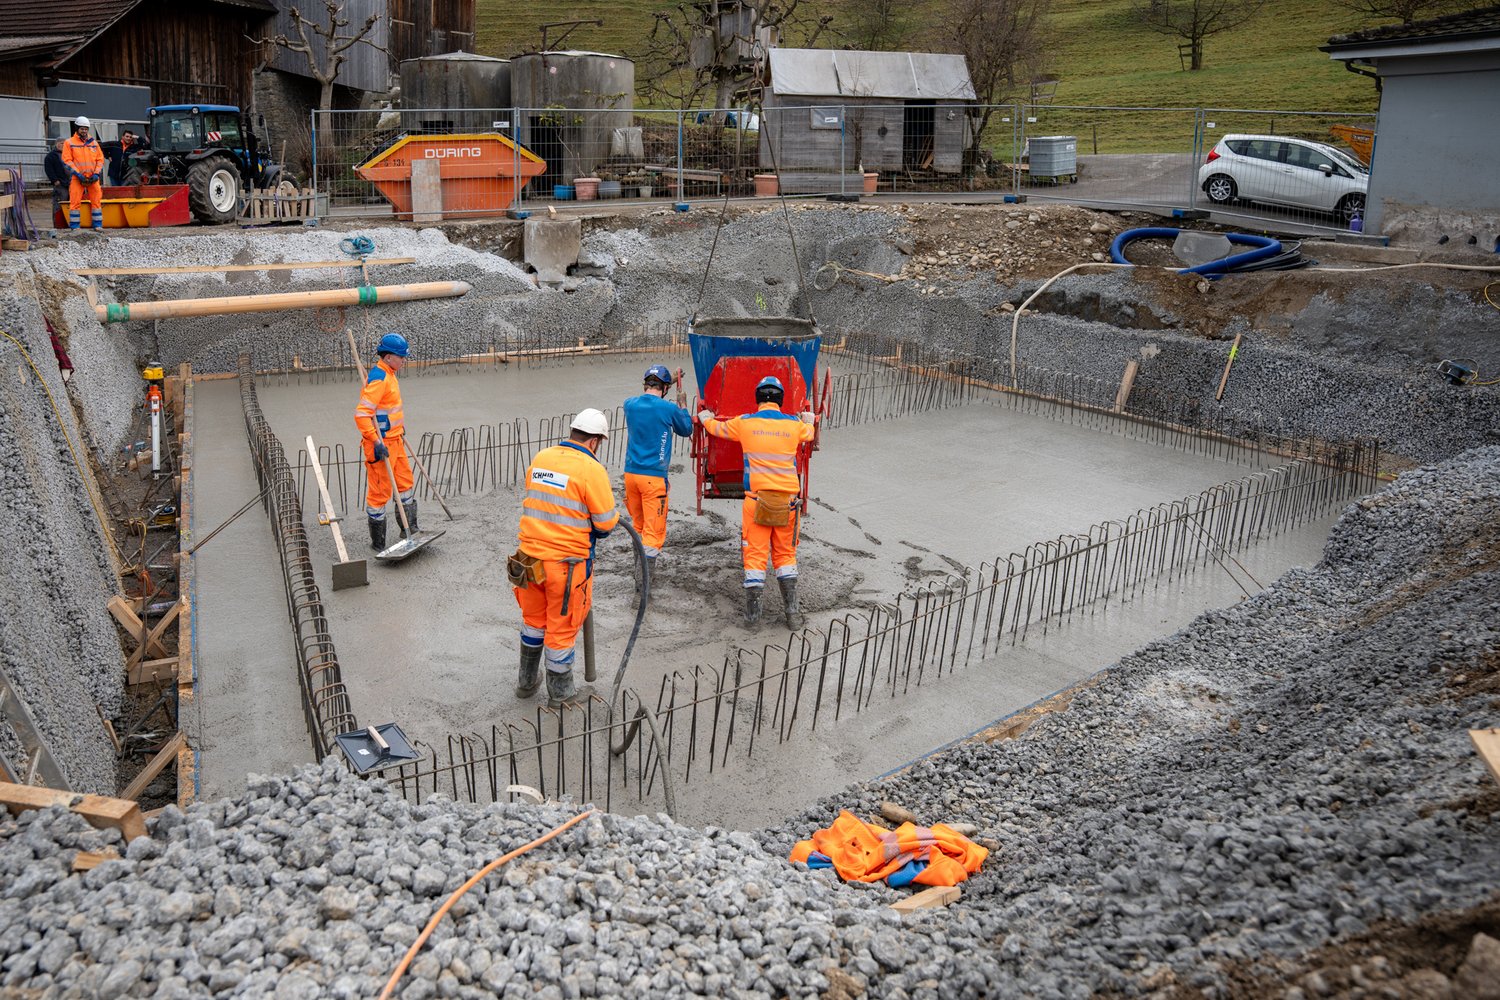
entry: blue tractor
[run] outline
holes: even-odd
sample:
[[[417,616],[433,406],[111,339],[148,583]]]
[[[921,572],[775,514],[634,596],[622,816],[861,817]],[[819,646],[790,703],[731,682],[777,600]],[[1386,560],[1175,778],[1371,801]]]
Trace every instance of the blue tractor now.
[[[203,223],[223,223],[235,220],[242,193],[253,188],[274,188],[282,178],[282,168],[272,163],[262,142],[251,128],[250,117],[236,106],[197,104],[152,107],[148,110],[150,147],[132,154],[125,179],[127,184],[155,183],[188,185],[191,213]]]

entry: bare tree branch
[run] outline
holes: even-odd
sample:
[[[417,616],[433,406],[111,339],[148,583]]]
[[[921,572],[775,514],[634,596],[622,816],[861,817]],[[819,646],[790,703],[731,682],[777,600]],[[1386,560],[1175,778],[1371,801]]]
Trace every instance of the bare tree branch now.
[[[389,55],[389,50],[368,37],[380,22],[381,13],[372,13],[357,30],[350,34],[340,33],[351,24],[346,15],[346,0],[323,0],[326,23],[303,14],[295,5],[285,11],[296,27],[297,39],[290,38],[286,33],[263,37],[245,36],[253,43],[259,45],[269,44],[304,56],[310,76],[320,84],[319,108],[326,111],[331,107],[333,88],[343,66],[348,60],[346,52],[357,44],[363,44]],[[314,44],[314,36],[322,41],[321,46]]]
[[[1191,57],[1189,69],[1195,71],[1202,68],[1202,43],[1205,38],[1230,30],[1249,21],[1265,6],[1268,0],[1134,0],[1135,15],[1150,29],[1164,35],[1181,37],[1190,48]]]

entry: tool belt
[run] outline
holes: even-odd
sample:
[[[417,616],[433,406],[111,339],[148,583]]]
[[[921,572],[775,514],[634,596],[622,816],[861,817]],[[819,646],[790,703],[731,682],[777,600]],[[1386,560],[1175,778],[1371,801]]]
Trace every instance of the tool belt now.
[[[753,519],[756,524],[764,526],[788,526],[791,520],[791,501],[794,494],[789,492],[765,490],[758,491],[754,510]]]
[[[540,586],[545,581],[545,571],[543,561],[518,550],[507,558],[506,571],[509,582],[517,589],[533,584]]]

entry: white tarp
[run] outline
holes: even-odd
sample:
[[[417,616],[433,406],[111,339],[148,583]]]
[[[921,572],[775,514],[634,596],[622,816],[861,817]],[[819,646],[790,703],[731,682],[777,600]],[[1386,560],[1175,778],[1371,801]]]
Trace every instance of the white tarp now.
[[[769,51],[772,92],[779,96],[874,98],[909,100],[972,100],[976,97],[963,55],[950,54],[773,48]]]

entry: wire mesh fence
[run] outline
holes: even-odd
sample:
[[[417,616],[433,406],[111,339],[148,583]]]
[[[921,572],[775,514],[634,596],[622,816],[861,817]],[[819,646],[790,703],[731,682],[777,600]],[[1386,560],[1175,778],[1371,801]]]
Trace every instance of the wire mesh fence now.
[[[442,190],[428,209],[442,217],[492,216],[531,204],[599,200],[686,202],[706,198],[990,191],[996,199],[1029,197],[1086,203],[1216,212],[1323,228],[1348,228],[1368,182],[1374,143],[1372,114],[1156,107],[1099,107],[1032,105],[829,103],[761,109],[622,110],[593,108],[518,108],[313,112],[310,168],[330,214],[413,216],[413,162],[431,160]]]

